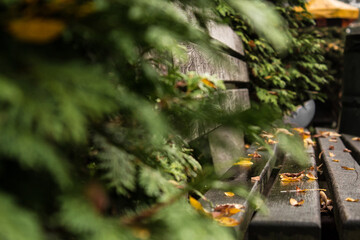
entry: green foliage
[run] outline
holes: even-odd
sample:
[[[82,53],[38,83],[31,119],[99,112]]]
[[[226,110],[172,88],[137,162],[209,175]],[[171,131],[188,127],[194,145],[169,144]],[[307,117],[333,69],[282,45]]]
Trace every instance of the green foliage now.
[[[220,46],[212,41],[206,32],[204,23],[209,20],[222,21],[214,12],[217,2],[209,0],[194,1],[148,0],[77,0],[9,0],[0,2],[0,40],[0,168],[0,214],[0,238],[8,240],[79,239],[233,239],[228,229],[219,226],[190,208],[183,196],[191,191],[195,192],[205,184],[220,188],[230,188],[230,186],[216,186],[216,179],[198,179],[202,169],[185,142],[192,122],[203,121],[210,125],[223,124],[242,130],[255,138],[262,129],[272,123],[278,115],[271,108],[255,109],[251,111],[230,113],[211,103],[221,97],[219,90],[224,89],[224,84],[210,76],[198,76],[193,73],[181,74],[173,65],[173,56],[177,59],[184,58],[186,52],[183,44],[193,43],[210,53],[219,52]],[[286,35],[273,29],[281,23],[281,18],[260,1],[228,1],[229,10],[238,11],[249,18],[249,23],[263,36],[268,38],[274,48],[281,50],[285,49]],[[189,23],[185,14],[190,11],[194,12],[193,23]],[[243,197],[248,194],[244,188],[232,189]],[[260,17],[252,16],[256,8],[265,14]],[[271,23],[271,27],[264,28],[264,22]],[[255,195],[252,202],[261,201]]]
[[[304,6],[305,1],[301,0],[293,1],[273,1],[279,14],[283,16],[288,27],[290,46],[287,55],[280,55],[273,49],[272,42],[257,33],[255,28],[249,24],[246,17],[234,15],[228,11],[223,13],[232,23],[238,34],[242,39],[245,45],[245,53],[250,70],[251,84],[253,88],[254,98],[261,102],[268,103],[285,111],[294,109],[297,105],[301,104],[310,97],[311,98],[323,100],[324,95],[320,93],[321,88],[332,78],[327,69],[322,46],[324,42],[313,28],[314,22],[309,18],[309,14],[305,10],[301,13],[296,12],[293,8],[295,6]]]

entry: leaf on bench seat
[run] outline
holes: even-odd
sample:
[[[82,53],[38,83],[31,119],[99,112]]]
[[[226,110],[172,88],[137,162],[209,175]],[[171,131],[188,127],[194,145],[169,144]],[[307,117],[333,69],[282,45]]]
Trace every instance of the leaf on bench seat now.
[[[351,168],[346,166],[342,166],[340,167],[346,170],[355,170],[355,168]]]
[[[356,141],[360,141],[360,137],[353,137],[352,140]]]
[[[254,165],[253,164],[253,162],[249,161],[253,159],[250,158],[240,158],[240,161],[237,162],[232,165],[248,166]]]
[[[335,157],[336,155],[334,153],[330,152],[329,153],[329,157]]]
[[[360,199],[348,198],[344,199],[349,202],[359,202],[360,200]]]
[[[232,197],[236,195],[232,192],[224,192],[224,194],[228,197]]]
[[[352,151],[346,148],[342,150],[344,151],[342,152],[346,152],[351,153]]]
[[[334,159],[331,161],[335,162],[339,162],[341,160]]]
[[[295,200],[297,199],[292,198],[291,197],[289,201],[292,206],[302,206],[304,204],[305,200],[303,199],[302,199],[299,201]]]

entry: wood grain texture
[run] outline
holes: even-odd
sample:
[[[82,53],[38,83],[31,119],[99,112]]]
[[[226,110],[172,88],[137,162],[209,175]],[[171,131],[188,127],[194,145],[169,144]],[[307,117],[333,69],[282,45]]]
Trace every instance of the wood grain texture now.
[[[325,167],[325,173],[328,181],[328,185],[333,194],[334,209],[335,219],[339,234],[340,239],[345,240],[351,240],[360,239],[360,203],[348,202],[344,200],[349,197],[354,198],[360,198],[360,179],[359,177],[360,167],[350,153],[342,151],[345,147],[345,146],[341,139],[337,138],[338,142],[330,142],[329,138],[318,138],[320,148],[325,152],[322,155]],[[316,128],[317,132],[324,131],[334,131],[334,130],[322,128]],[[346,170],[341,168],[341,166],[355,168],[355,170]],[[335,157],[330,157],[329,152],[335,153]],[[351,142],[351,136],[345,136],[346,139]],[[334,150],[329,150],[330,145],[334,146]],[[336,159],[340,162],[333,162],[332,159]],[[354,147],[358,147],[356,144]]]
[[[217,78],[225,81],[244,82],[248,82],[249,80],[248,72],[246,63],[234,57],[227,55],[223,54],[226,61],[222,61],[214,56],[208,56],[201,52],[197,46],[193,44],[186,45],[188,57],[188,61],[185,63],[180,63],[176,60],[173,61],[180,65],[180,71],[184,73],[191,71],[195,72],[198,74],[207,74],[216,76]]]
[[[244,239],[244,235],[254,212],[254,209],[250,207],[249,197],[256,193],[261,193],[264,191],[264,187],[268,182],[276,161],[278,152],[276,146],[274,149],[274,155],[271,155],[267,152],[261,152],[262,157],[252,161],[255,163],[251,167],[247,167],[236,165],[232,166],[223,176],[222,178],[224,182],[237,186],[246,186],[249,190],[249,194],[247,198],[235,195],[236,196],[230,198],[224,195],[224,190],[212,189],[205,193],[205,197],[212,202],[214,206],[221,204],[241,204],[245,206],[244,210],[231,217],[242,223],[240,225],[232,228],[237,236],[237,239]],[[209,211],[211,211],[211,207],[208,202],[201,200],[204,207]],[[251,178],[255,176],[260,176],[260,181],[251,182]],[[256,147],[252,147],[246,153],[253,153]]]
[[[320,239],[321,227],[319,196],[319,191],[309,191],[304,193],[288,192],[282,193],[279,191],[288,190],[295,190],[297,185],[302,189],[318,189],[318,182],[315,180],[311,180],[299,182],[294,182],[284,183],[279,180],[278,176],[267,198],[266,203],[270,213],[266,215],[259,213],[256,214],[249,227],[249,239],[254,240],[272,239],[281,240],[289,239],[296,240],[301,240],[306,239],[310,240]],[[286,158],[282,168],[280,172],[291,172],[295,173],[304,170],[305,168],[300,167],[290,159]],[[290,197],[297,200],[304,199],[305,203],[301,206],[296,207],[289,204]],[[315,161],[312,150],[309,154],[311,165],[315,166]]]
[[[218,93],[217,98],[216,97],[213,103],[230,112],[235,111],[243,111],[250,108],[250,103],[248,89],[233,89],[231,90],[226,90]],[[220,126],[216,124],[209,125],[208,123],[196,121],[197,122],[190,122],[188,127],[190,132],[185,141],[189,142],[195,139],[208,133],[218,127]]]
[[[241,54],[244,54],[244,47],[242,42],[238,35],[227,25],[215,23],[216,22],[209,22],[207,25],[209,32],[210,36],[224,44],[233,50]]]

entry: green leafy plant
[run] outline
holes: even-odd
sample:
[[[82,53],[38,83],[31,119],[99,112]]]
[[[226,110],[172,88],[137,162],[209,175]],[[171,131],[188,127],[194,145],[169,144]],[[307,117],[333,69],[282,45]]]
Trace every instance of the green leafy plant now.
[[[252,25],[247,18],[235,15],[230,11],[223,11],[222,15],[231,21],[238,34],[242,39],[245,45],[245,53],[250,71],[251,83],[254,101],[256,99],[261,102],[268,103],[284,111],[293,110],[298,105],[310,98],[323,100],[325,96],[320,91],[332,77],[328,71],[324,56],[324,51],[322,47],[324,41],[313,27],[314,23],[304,6],[305,1],[301,0],[294,1],[270,1],[276,6],[276,10],[283,16],[289,29],[289,49],[286,55],[278,54],[267,39],[257,33]],[[305,11],[299,13],[294,10],[293,6],[303,6]]]
[[[201,166],[191,153],[186,141],[190,121],[205,121],[211,124],[222,124],[241,129],[254,136],[278,117],[271,108],[243,112],[227,113],[211,102],[224,87],[223,83],[211,77],[180,73],[172,63],[173,57],[180,58],[187,55],[183,43],[193,43],[210,52],[221,52],[220,46],[212,41],[203,23],[209,20],[223,21],[213,13],[217,3],[213,1],[128,0],[7,0],[0,3],[0,133],[0,238],[9,240],[74,239],[106,240],[111,239],[234,239],[228,230],[221,227],[192,210],[184,196],[208,182],[210,186],[221,187],[215,179],[201,177]],[[269,36],[281,19],[259,1],[244,1],[243,5],[235,1],[229,1],[229,6],[249,17],[258,30],[280,51],[286,48],[286,34],[276,31],[274,37]],[[251,9],[258,9],[264,12],[264,17],[253,19]],[[194,19],[191,25],[186,16],[187,11],[193,11]],[[268,18],[272,20],[268,30],[261,26]],[[246,195],[245,191],[237,189],[239,193]]]

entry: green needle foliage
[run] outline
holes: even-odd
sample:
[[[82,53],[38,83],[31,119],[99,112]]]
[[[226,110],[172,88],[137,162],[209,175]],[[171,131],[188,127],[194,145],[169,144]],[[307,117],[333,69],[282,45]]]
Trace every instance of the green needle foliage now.
[[[221,46],[210,39],[204,23],[210,20],[222,21],[214,12],[218,3],[210,0],[189,1],[155,0],[7,0],[0,3],[0,212],[0,238],[5,240],[82,239],[102,240],[123,239],[234,239],[228,229],[219,226],[190,207],[185,196],[206,185],[220,187],[213,177],[200,178],[201,166],[194,157],[186,142],[191,123],[202,120],[210,125],[222,124],[243,130],[254,137],[277,118],[274,109],[266,108],[243,112],[227,113],[212,103],[219,98],[218,91],[224,89],[224,83],[209,76],[198,76],[193,73],[181,74],[173,64],[173,59],[186,59],[185,45],[192,43],[212,54],[220,51]],[[228,7],[243,14],[262,36],[266,37],[275,49],[282,51],[286,48],[287,34],[276,30],[282,19],[262,1],[228,1]],[[252,10],[256,9],[263,14],[255,19]],[[246,195],[246,190],[240,188],[230,190]],[[193,11],[192,24],[188,20],[186,14]],[[261,201],[255,197],[254,202]]]

